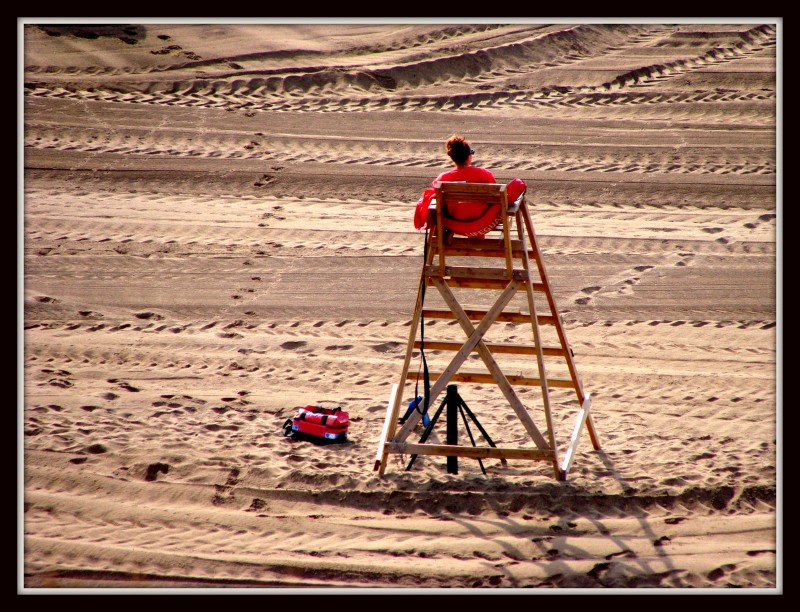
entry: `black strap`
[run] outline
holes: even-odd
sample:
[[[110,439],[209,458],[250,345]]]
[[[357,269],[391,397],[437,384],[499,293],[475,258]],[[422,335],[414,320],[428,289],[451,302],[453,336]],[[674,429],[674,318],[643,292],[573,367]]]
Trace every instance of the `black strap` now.
[[[428,245],[428,229],[426,226],[424,249],[422,282],[421,287],[420,316],[420,353],[423,366],[424,394],[423,405],[421,411],[419,404],[416,405],[416,409],[420,414],[425,415],[428,411],[430,400],[430,383],[429,372],[426,358],[424,352],[424,317],[423,312],[424,302],[427,280],[425,277],[425,266],[427,265]],[[416,385],[415,387],[415,402],[418,395]]]

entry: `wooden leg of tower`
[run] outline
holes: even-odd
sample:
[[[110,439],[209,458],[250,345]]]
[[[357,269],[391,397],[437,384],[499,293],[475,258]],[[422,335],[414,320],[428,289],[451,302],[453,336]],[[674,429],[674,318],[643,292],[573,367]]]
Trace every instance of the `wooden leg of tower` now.
[[[573,357],[553,295],[547,275],[543,259],[536,238],[526,201],[519,207],[531,243],[530,247],[533,252],[541,280],[545,287],[545,291],[561,346],[565,349],[565,356],[569,372],[573,382],[579,404],[583,406],[586,399]],[[586,425],[594,450],[600,450],[600,444],[591,415],[586,419]]]
[[[377,451],[373,470],[376,471],[381,475],[385,472],[386,462],[388,455],[386,448],[391,422],[396,421],[395,400],[399,393],[399,385],[395,383],[392,387],[384,423],[381,434]]]
[[[502,228],[505,252],[506,268],[510,277],[513,273],[513,260],[510,239],[510,219],[508,214],[507,201],[504,195],[501,202]]]
[[[524,229],[520,221],[518,212],[517,221],[518,236],[522,244],[521,255],[523,266],[529,276],[525,283],[528,305],[531,315],[531,324],[538,368],[541,382],[542,398],[548,432],[549,444],[553,451],[553,463],[554,475],[557,480],[561,480],[562,474],[558,464],[558,455],[550,406],[549,388],[542,348],[542,344],[534,295],[533,286]],[[548,291],[548,286],[545,282],[545,290]]]
[[[436,193],[436,226],[433,228],[436,235],[436,244],[438,252],[439,275],[444,276],[445,272],[445,262],[444,241],[445,235],[443,207],[444,205],[444,199],[441,192],[441,188],[437,186]]]
[[[379,453],[376,457],[375,469],[382,475],[385,471],[388,455],[385,444],[387,440],[394,438],[396,432],[399,412],[402,399],[402,390],[405,385],[413,352],[414,343],[422,316],[426,278],[423,271],[421,277],[416,300],[414,312],[409,332],[409,336],[406,353],[397,392],[392,393],[386,419],[386,425],[379,448]],[[435,231],[428,234],[428,251],[424,266],[429,265],[434,256]]]

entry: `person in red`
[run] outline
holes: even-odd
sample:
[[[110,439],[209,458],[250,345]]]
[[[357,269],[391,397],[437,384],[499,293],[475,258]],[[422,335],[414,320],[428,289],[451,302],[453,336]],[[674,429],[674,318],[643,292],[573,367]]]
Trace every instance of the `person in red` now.
[[[494,175],[489,171],[480,167],[472,166],[474,151],[462,135],[452,135],[445,143],[447,154],[455,165],[455,169],[440,174],[430,184],[434,188],[437,182],[456,182],[461,181],[471,183],[496,183]],[[459,221],[471,221],[476,219],[486,212],[486,204],[473,202],[459,202],[448,208],[447,215]]]
[[[426,230],[428,225],[429,206],[435,196],[435,186],[437,182],[459,182],[496,184],[497,182],[492,172],[480,167],[472,166],[474,151],[462,135],[452,135],[446,142],[446,152],[455,165],[455,169],[440,174],[432,182],[430,187],[424,191],[415,208],[414,225],[417,230]],[[483,237],[496,226],[499,219],[499,213],[492,212],[492,208],[484,202],[448,202],[445,223],[445,229],[470,237]],[[515,202],[526,190],[526,185],[523,180],[516,178],[507,185],[508,202]]]

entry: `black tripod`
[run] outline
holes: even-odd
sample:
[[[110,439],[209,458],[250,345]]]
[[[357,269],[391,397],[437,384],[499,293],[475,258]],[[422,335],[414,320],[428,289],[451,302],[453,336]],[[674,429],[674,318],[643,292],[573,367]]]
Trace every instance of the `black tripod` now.
[[[458,431],[458,415],[461,415],[466,430],[469,436],[472,446],[476,446],[467,418],[472,420],[491,447],[497,447],[475,416],[458,393],[456,385],[447,385],[446,395],[436,412],[424,431],[420,439],[420,443],[424,443],[430,435],[445,406],[447,407],[446,428],[446,445],[457,445]],[[447,456],[447,472],[451,474],[458,474],[457,456]],[[414,454],[407,465],[406,471],[410,470],[418,455]],[[480,458],[477,459],[485,476],[486,471]],[[507,462],[503,459],[503,463]]]

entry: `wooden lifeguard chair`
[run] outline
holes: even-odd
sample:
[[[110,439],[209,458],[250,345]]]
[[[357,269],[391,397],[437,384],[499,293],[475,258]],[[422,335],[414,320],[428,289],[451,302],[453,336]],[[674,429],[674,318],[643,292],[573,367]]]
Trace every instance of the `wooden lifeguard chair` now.
[[[448,456],[448,472],[456,457],[483,458],[539,460],[550,462],[556,480],[566,480],[585,425],[595,451],[600,447],[590,411],[591,399],[584,391],[553,295],[524,194],[512,203],[508,201],[506,185],[469,183],[440,182],[435,185],[436,197],[429,207],[426,252],[400,380],[392,388],[373,469],[384,475],[389,454],[412,455],[412,461],[419,455]],[[450,398],[455,382],[496,384],[514,411],[532,440],[533,447],[515,448],[497,447],[475,420],[490,446],[476,446],[471,433],[472,446],[459,446],[450,435],[452,401],[445,399],[448,404],[448,444],[426,442],[434,424],[429,422],[419,443],[407,439],[424,415],[418,410],[408,413],[401,424],[398,420],[404,387],[410,380],[419,379],[419,373],[410,371],[413,351],[422,348],[457,353],[442,371],[428,373],[431,384],[427,409],[431,407],[444,390]],[[446,214],[448,202],[484,202],[500,208],[499,224],[483,238],[470,238],[457,235],[448,229]],[[550,395],[550,387],[575,389],[579,407],[570,440],[560,464],[554,432]],[[467,337],[465,342],[418,340],[417,335],[424,318],[456,320]],[[487,342],[484,337],[495,322],[530,323],[533,343],[524,345]],[[544,436],[515,391],[515,386],[540,386],[547,432]],[[495,357],[501,353],[535,357],[537,375],[505,375]],[[463,308],[452,289],[471,289],[501,292],[490,308]],[[544,357],[558,357],[565,360],[569,377],[548,377]],[[424,304],[426,287],[436,287],[448,309],[426,308]],[[487,369],[483,372],[463,371],[461,367],[472,352],[477,352]],[[544,346],[540,326],[554,326],[558,341],[558,346]],[[448,265],[447,257],[454,261],[504,261],[501,267]],[[528,312],[507,308],[513,297],[522,290],[526,294]],[[544,301],[534,294],[544,295]]]

